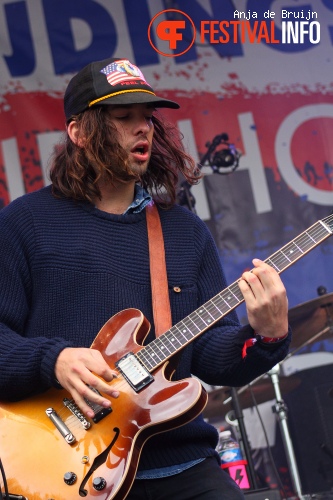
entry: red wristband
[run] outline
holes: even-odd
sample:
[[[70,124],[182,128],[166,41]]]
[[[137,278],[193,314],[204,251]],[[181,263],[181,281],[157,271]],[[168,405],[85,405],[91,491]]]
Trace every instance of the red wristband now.
[[[256,335],[261,342],[266,343],[274,343],[279,342],[287,338],[288,334],[288,333],[281,337],[270,338],[272,337],[266,337],[259,334],[256,334]]]
[[[249,339],[244,343],[242,351],[242,356],[243,360],[246,357],[247,353],[247,349],[252,346],[259,340],[261,342],[270,344],[272,343],[276,343],[282,341],[287,338],[288,334],[288,333],[285,335],[281,337],[275,338],[267,337],[260,335],[255,332],[255,337],[253,337]]]

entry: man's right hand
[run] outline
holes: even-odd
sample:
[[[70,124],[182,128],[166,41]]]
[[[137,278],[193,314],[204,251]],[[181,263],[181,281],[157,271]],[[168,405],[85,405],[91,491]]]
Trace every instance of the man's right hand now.
[[[69,392],[77,405],[86,416],[90,418],[94,418],[94,413],[85,400],[85,398],[94,403],[107,408],[111,406],[111,401],[100,394],[99,393],[104,393],[114,398],[118,397],[119,393],[113,389],[107,382],[111,382],[117,375],[117,372],[110,368],[99,351],[94,349],[86,348],[65,348],[58,356],[55,367],[55,376],[61,386]],[[97,393],[89,387],[91,387],[99,392]]]

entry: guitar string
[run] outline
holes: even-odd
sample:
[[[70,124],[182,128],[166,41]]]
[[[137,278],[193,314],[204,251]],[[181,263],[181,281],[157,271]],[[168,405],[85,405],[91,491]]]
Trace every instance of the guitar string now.
[[[159,361],[151,367],[152,370],[158,366],[159,362],[167,360],[169,356],[165,356],[163,350],[166,349],[171,356],[174,353],[185,345],[180,339],[183,338],[187,343],[194,334],[186,321],[190,321],[190,325],[193,324],[199,332],[202,332],[212,324],[220,319],[237,305],[238,305],[244,300],[238,285],[241,278],[222,291],[174,326],[169,330],[146,346],[144,346],[135,354],[140,358],[147,356],[148,351],[152,350],[151,357],[153,358],[157,357]],[[325,239],[331,234],[325,226],[319,221],[312,226],[265,260],[270,265],[280,272],[303,256]],[[119,378],[122,372],[118,369],[114,369],[117,373],[116,386],[115,390],[121,390],[123,386],[128,388],[128,384],[125,378]],[[59,413],[60,416],[64,414],[67,409],[70,413],[66,421],[73,421],[80,427],[80,422],[72,412],[63,406]],[[324,218],[322,222],[330,224],[333,220],[333,215]],[[198,325],[194,317],[195,316],[204,324],[203,328]],[[174,341],[178,341],[179,346],[175,348]],[[231,299],[236,299],[235,303],[230,305]],[[162,358],[160,358],[158,352],[162,354]],[[149,367],[144,364],[149,372]],[[177,331],[181,337],[177,337]],[[188,332],[192,336],[187,337]],[[154,347],[159,349],[154,351]]]
[[[264,262],[272,262],[274,267],[280,272],[300,258],[326,238],[331,234],[325,226],[319,221],[309,228],[303,233],[287,244],[280,250],[276,252]],[[158,344],[164,336],[172,335],[170,344],[174,348],[174,342],[176,339],[182,348],[183,346],[182,337],[187,341],[192,339],[187,337],[187,334],[195,335],[195,332],[192,332],[186,321],[190,320],[197,328],[201,332],[204,330],[197,325],[193,319],[193,315],[197,315],[201,321],[205,323],[206,327],[210,326],[210,319],[206,321],[199,314],[200,310],[205,311],[213,318],[214,322],[221,318],[220,304],[224,303],[229,307],[228,303],[223,296],[223,291],[200,308],[178,323],[167,332],[144,348],[143,349],[148,351],[148,349],[153,350]],[[227,288],[228,300],[233,296],[237,299],[236,304],[232,304],[229,310],[223,311],[224,314],[240,303],[243,299],[242,295],[237,298],[237,288],[230,297],[230,289],[232,292],[232,287],[237,285],[239,292],[238,281]],[[333,216],[329,216],[323,221],[331,221]],[[179,330],[180,336],[174,336],[175,330]],[[213,316],[216,308],[218,312],[218,317]],[[221,299],[224,302],[218,302],[220,307],[215,303]],[[153,357],[157,354],[153,351]],[[144,355],[141,349],[140,354]],[[164,361],[165,359],[162,355]]]

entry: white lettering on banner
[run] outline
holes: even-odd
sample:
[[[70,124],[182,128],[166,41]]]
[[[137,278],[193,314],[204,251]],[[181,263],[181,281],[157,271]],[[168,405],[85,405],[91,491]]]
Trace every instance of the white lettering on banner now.
[[[272,210],[272,206],[264,166],[262,159],[256,131],[254,125],[254,121],[252,113],[243,113],[238,116],[243,143],[247,153],[241,157],[238,169],[243,170],[248,169],[251,186],[253,194],[256,211],[258,214],[268,212]]]
[[[2,149],[5,169],[10,200],[13,200],[18,197],[24,194],[25,192],[22,173],[21,166],[16,138],[11,138],[2,141]]]
[[[279,128],[276,138],[275,145],[275,154],[280,172],[287,184],[300,196],[306,195],[308,201],[322,205],[333,205],[333,192],[315,188],[304,181],[296,171],[291,155],[291,141],[294,134],[298,127],[307,121],[314,118],[321,118],[326,117],[333,118],[333,104],[315,104],[301,107],[289,114],[284,120]]]
[[[195,207],[197,215],[203,220],[209,220],[211,217],[209,208],[208,204],[207,195],[204,185],[201,180],[197,185],[191,187],[191,191],[194,197],[195,201]],[[201,160],[199,159],[191,120],[187,119],[188,120],[181,120],[177,122],[178,127],[184,138],[183,140],[185,149],[194,159],[197,164]],[[201,172],[205,173],[204,168]]]

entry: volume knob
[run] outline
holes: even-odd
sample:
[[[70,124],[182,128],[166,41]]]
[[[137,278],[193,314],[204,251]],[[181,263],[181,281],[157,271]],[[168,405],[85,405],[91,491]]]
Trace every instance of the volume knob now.
[[[67,485],[71,485],[75,483],[77,479],[77,475],[73,472],[68,472],[64,474],[64,481]]]
[[[106,486],[106,480],[102,477],[96,477],[93,481],[93,488],[98,491],[99,491],[103,490]]]

